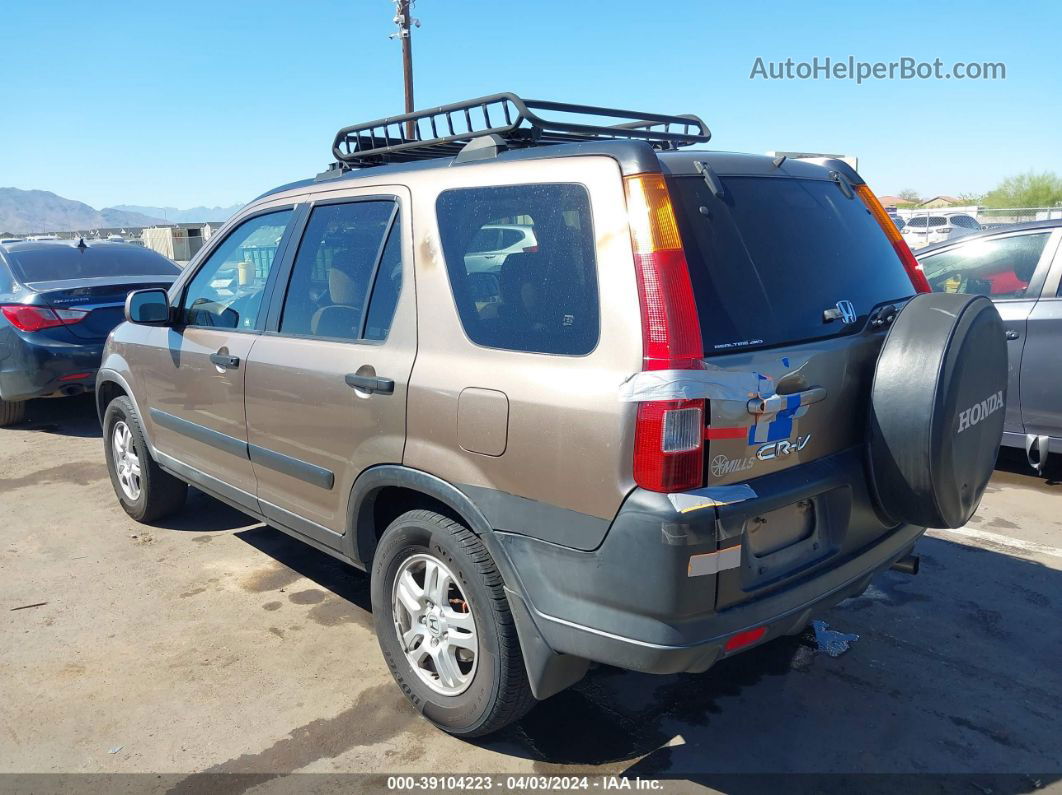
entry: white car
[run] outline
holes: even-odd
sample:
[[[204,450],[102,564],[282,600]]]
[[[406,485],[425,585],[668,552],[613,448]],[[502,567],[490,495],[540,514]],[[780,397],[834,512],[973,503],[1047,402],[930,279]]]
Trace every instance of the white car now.
[[[509,224],[484,225],[476,234],[464,258],[467,273],[480,272],[497,273],[509,255],[519,253],[533,253],[537,251],[538,245],[531,225]]]
[[[901,233],[911,249],[918,249],[933,244],[979,232],[982,228],[979,222],[971,215],[964,213],[931,212],[919,213],[908,217]]]

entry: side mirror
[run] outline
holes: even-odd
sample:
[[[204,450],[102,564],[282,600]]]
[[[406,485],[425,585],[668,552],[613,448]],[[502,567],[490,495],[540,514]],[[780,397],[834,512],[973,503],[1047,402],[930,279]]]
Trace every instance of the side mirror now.
[[[162,326],[167,325],[170,320],[170,309],[167,291],[158,287],[130,292],[126,298],[125,307],[125,319],[129,322],[136,324]]]

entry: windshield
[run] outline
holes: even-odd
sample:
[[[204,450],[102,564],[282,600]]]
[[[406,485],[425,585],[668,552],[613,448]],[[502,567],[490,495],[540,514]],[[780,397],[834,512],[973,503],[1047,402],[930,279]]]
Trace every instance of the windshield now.
[[[672,193],[689,264],[706,354],[833,336],[860,326],[875,305],[913,295],[912,283],[882,229],[858,198],[848,198],[833,181],[769,177],[724,177],[725,196],[720,200],[699,176],[672,179]],[[858,322],[846,325],[840,319],[826,320],[823,313],[844,301],[852,302]]]
[[[89,245],[83,248],[73,245],[48,245],[8,253],[20,282],[27,283],[107,277],[144,276],[164,275],[172,277],[179,273],[179,268],[169,260],[156,252],[137,246],[115,243],[104,245]]]

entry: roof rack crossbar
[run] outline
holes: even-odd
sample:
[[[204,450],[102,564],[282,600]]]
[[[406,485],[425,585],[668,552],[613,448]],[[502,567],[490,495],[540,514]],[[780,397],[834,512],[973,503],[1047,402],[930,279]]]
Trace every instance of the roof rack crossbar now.
[[[710,132],[704,122],[695,115],[669,115],[542,100],[523,99],[510,91],[346,127],[335,134],[333,153],[338,161],[348,167],[417,160],[454,155],[473,138],[495,134],[511,146],[528,146],[569,142],[623,139],[644,141],[658,149],[672,149],[710,140]],[[621,120],[613,125],[542,117],[542,111]],[[483,124],[477,127],[473,120],[473,110],[482,113]],[[430,139],[424,137],[420,121],[426,121],[431,133]],[[464,119],[464,129],[455,121],[454,114]],[[446,129],[439,135],[443,121]],[[412,128],[412,138],[405,131]]]

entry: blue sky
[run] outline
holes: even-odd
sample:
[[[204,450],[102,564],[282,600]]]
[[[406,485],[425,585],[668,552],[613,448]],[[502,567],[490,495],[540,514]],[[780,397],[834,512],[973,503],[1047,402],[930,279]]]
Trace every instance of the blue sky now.
[[[424,24],[413,36],[418,108],[505,89],[528,96],[701,115],[713,130],[712,148],[754,152],[789,150],[850,153],[860,157],[860,171],[880,194],[913,187],[924,195],[985,191],[1006,176],[1031,169],[1062,171],[1062,103],[1060,99],[1062,4],[1053,0],[932,2],[673,2],[538,0],[418,0],[414,13]],[[184,206],[240,203],[277,184],[312,175],[327,165],[333,132],[344,125],[402,111],[400,45],[390,40],[392,7],[388,0],[145,2],[6,0],[0,37],[3,112],[0,116],[0,186],[45,189],[101,207],[119,203]],[[1006,81],[768,81],[748,79],[756,56],[772,61],[851,56],[861,60],[994,61],[1007,63]]]

